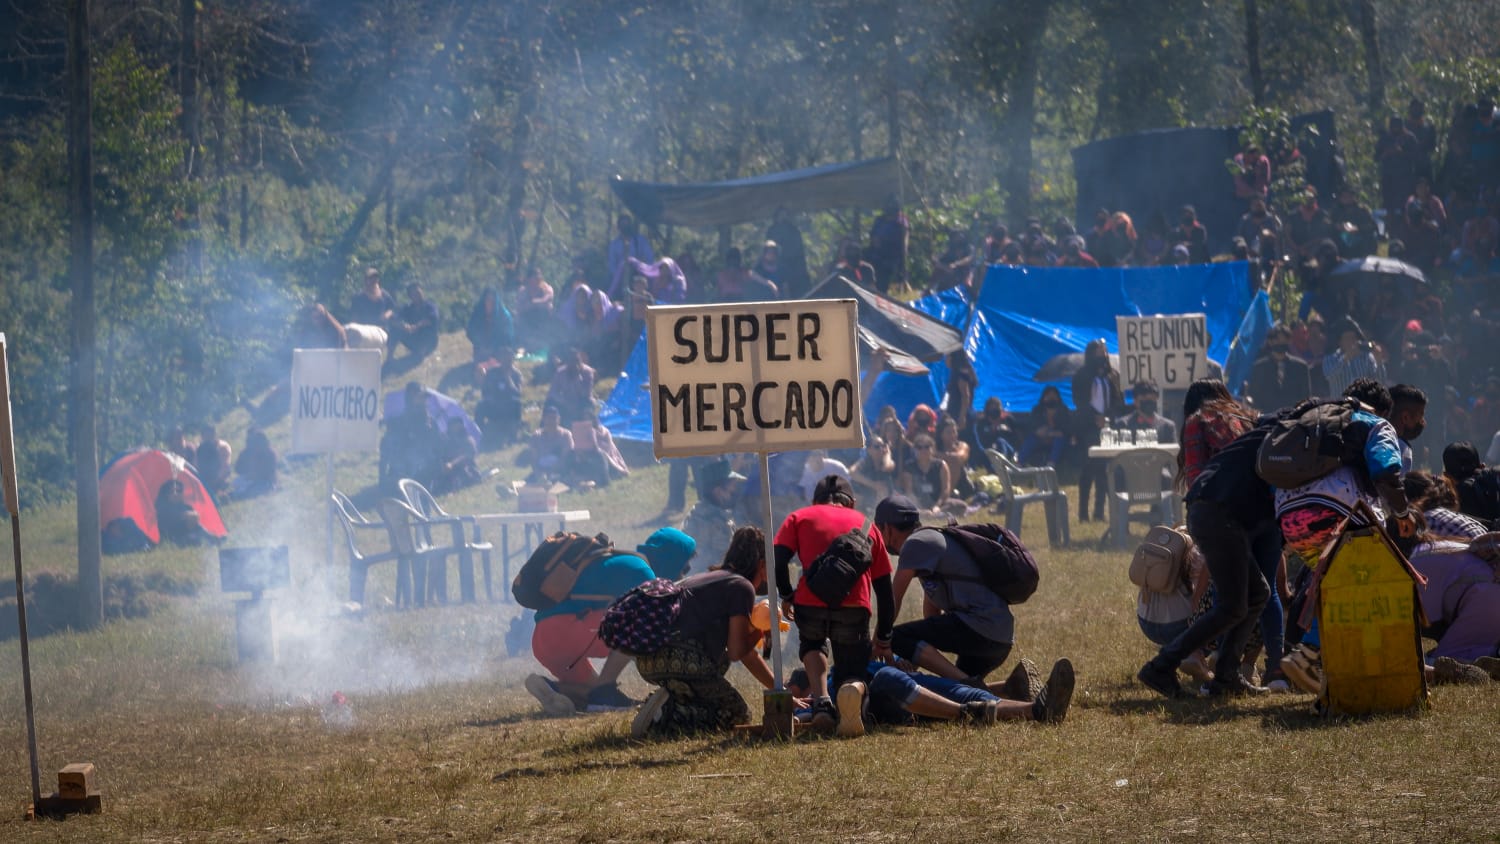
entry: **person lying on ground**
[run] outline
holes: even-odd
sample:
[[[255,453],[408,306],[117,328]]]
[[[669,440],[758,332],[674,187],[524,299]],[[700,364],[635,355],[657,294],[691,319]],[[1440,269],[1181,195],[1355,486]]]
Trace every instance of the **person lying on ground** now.
[[[839,690],[840,720],[838,734],[842,737],[862,736],[865,724],[904,726],[942,722],[989,725],[1004,721],[1063,722],[1069,710],[1075,682],[1073,666],[1068,659],[1057,660],[1044,687],[1036,666],[1028,659],[1021,659],[1005,682],[976,686],[919,672],[910,662],[897,659],[893,664],[875,661],[870,664],[871,683],[848,683]],[[797,699],[808,697],[810,689],[805,670],[793,671],[787,687]],[[799,720],[810,716],[810,710],[799,710]]]

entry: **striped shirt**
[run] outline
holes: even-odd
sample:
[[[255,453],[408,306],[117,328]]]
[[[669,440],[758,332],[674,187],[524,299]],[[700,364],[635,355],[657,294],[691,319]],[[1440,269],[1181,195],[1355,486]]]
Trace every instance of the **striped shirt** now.
[[[1384,382],[1386,375],[1384,366],[1378,362],[1371,351],[1363,350],[1350,357],[1346,358],[1340,349],[1324,357],[1322,368],[1328,385],[1330,398],[1341,396],[1346,388],[1354,381],[1360,378],[1371,378],[1377,381]]]

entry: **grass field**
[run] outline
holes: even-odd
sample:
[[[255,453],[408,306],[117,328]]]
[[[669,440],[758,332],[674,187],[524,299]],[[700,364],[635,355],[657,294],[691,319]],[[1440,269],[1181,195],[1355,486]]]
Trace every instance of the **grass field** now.
[[[1135,840],[1500,841],[1496,796],[1500,793],[1500,687],[1438,687],[1421,714],[1354,720],[1318,719],[1304,695],[1222,704],[1162,701],[1132,680],[1153,649],[1137,630],[1125,554],[1098,550],[1099,525],[1073,525],[1073,549],[1048,550],[1036,514],[1026,530],[1043,565],[1043,588],[1018,611],[1017,657],[1073,659],[1080,679],[1072,713],[1062,726],[929,727],[879,730],[855,741],[815,738],[782,743],[723,738],[641,743],[630,739],[626,713],[545,719],[520,684],[535,662],[507,656],[502,636],[517,610],[505,603],[393,611],[381,600],[393,591],[388,570],[373,575],[366,613],[345,612],[343,553],[324,563],[323,466],[315,461],[297,466],[276,497],[225,506],[232,544],[291,543],[298,588],[276,599],[293,614],[282,627],[282,659],[274,669],[246,669],[235,664],[233,596],[219,594],[215,559],[195,550],[167,550],[106,560],[107,573],[163,572],[200,585],[196,596],[165,599],[150,617],[117,621],[96,632],[48,635],[32,645],[44,791],[64,763],[96,763],[107,809],[101,815],[32,823],[19,819],[29,798],[18,648],[13,638],[0,647],[0,841],[836,840]],[[652,465],[601,491],[565,495],[565,506],[587,507],[619,544],[632,546],[658,525],[667,471]],[[28,569],[74,570],[72,512],[68,509],[23,515]],[[455,513],[514,509],[486,485],[443,501]],[[358,491],[374,482],[373,455],[337,461],[336,484]],[[464,350],[447,337],[441,355],[414,374],[429,384],[449,381]],[[521,476],[509,451],[485,455],[505,479]],[[758,715],[760,697],[749,675],[736,667],[733,675]],[[239,412],[222,426],[238,446],[246,421]],[[631,669],[622,685],[639,698],[648,688]]]

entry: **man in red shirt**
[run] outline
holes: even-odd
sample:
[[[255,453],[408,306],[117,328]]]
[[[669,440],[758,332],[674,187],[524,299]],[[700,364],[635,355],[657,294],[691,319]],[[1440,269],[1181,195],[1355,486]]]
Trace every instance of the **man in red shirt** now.
[[[782,524],[774,539],[777,588],[785,611],[796,620],[800,634],[799,655],[808,674],[811,688],[820,693],[814,701],[812,727],[823,732],[838,724],[841,735],[863,734],[860,709],[871,656],[890,656],[890,638],[896,614],[891,585],[892,567],[881,533],[872,526],[867,530],[871,545],[871,564],[838,607],[829,607],[812,592],[804,576],[792,591],[788,565],[795,555],[804,569],[820,556],[837,537],[865,526],[865,517],[855,509],[855,498],[848,480],[838,475],[827,475],[815,486],[812,505],[790,513]],[[835,711],[831,696],[827,694],[830,656],[833,662],[833,680],[843,702],[845,687],[849,683],[849,712]],[[878,612],[873,649],[869,627],[872,592]]]

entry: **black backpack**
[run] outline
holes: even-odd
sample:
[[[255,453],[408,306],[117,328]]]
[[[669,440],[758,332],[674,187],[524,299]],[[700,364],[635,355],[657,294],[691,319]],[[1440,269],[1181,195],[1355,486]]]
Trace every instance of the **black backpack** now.
[[[607,602],[615,596],[572,595],[572,590],[583,571],[594,564],[617,554],[608,536],[602,533],[592,537],[560,531],[542,542],[521,567],[512,584],[512,593],[517,603],[523,607],[538,610],[550,609],[568,598],[590,598]]]
[[[833,608],[841,606],[855,586],[873,564],[871,540],[862,525],[832,539],[826,550],[804,568],[802,578],[814,595],[828,607]]]
[[[942,532],[949,541],[957,542],[975,562],[980,572],[980,582],[1009,605],[1022,604],[1034,594],[1039,584],[1039,570],[1037,561],[1016,535],[1000,525],[987,523],[961,525],[933,528]]]
[[[1482,521],[1488,526],[1500,518],[1500,469],[1486,467],[1463,481],[1458,486],[1461,509],[1465,514]]]
[[[1364,445],[1346,434],[1355,410],[1364,407],[1356,399],[1347,398],[1338,400],[1309,399],[1278,415],[1257,452],[1256,472],[1265,482],[1278,489],[1293,489],[1324,477],[1344,465],[1357,465]]]

